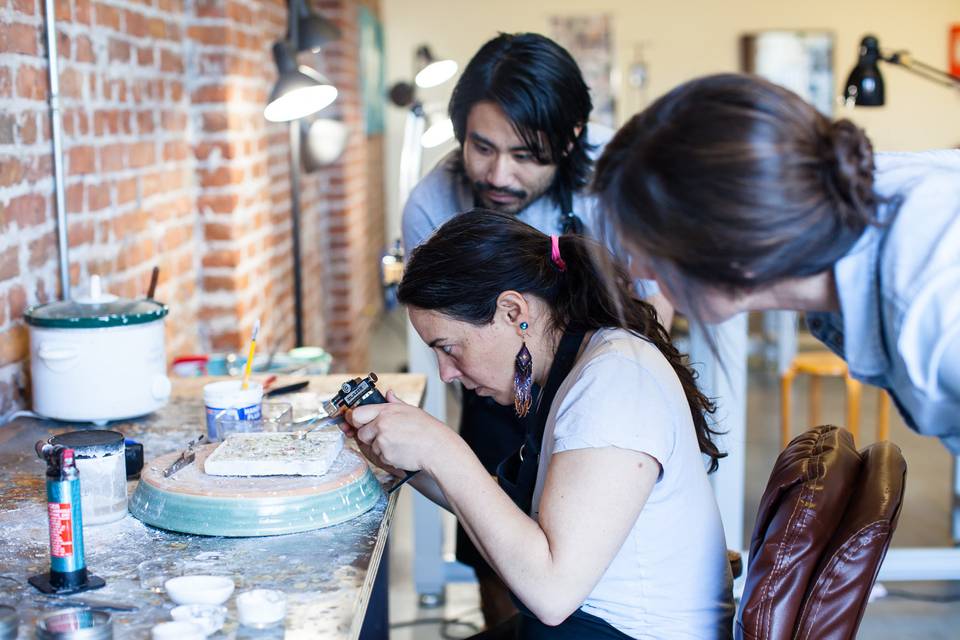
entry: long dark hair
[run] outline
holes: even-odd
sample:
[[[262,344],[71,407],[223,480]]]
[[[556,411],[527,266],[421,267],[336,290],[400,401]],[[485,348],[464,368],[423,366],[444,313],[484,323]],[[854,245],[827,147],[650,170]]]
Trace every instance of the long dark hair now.
[[[655,345],[670,363],[679,379],[689,404],[701,452],[711,458],[710,471],[716,470],[718,459],[724,456],[711,439],[716,433],[708,425],[705,415],[714,411],[713,405],[697,388],[694,374],[670,340],[651,305],[631,297],[629,276],[618,264],[601,265],[597,257],[603,249],[596,241],[577,235],[564,235],[559,238],[560,252],[568,268],[562,273],[552,262],[549,237],[509,215],[481,209],[476,209],[455,217],[443,225],[428,240],[413,251],[398,290],[399,302],[418,308],[437,311],[455,319],[477,325],[489,324],[494,317],[498,295],[507,289],[536,296],[549,304],[554,329],[588,331],[608,327],[624,328]],[[613,281],[604,279],[608,269],[615,275]]]
[[[677,272],[676,294],[695,298],[698,284],[709,283],[731,291],[746,290],[786,278],[809,276],[827,270],[850,249],[868,225],[877,224],[877,205],[882,201],[873,190],[873,150],[864,132],[848,120],[831,121],[797,95],[761,78],[733,73],[703,77],[680,85],[630,120],[614,137],[598,162],[593,185],[617,232],[670,272]]]
[[[465,140],[468,115],[474,105],[483,101],[493,102],[500,107],[514,126],[519,136],[540,164],[557,164],[557,173],[548,193],[560,207],[566,198],[586,185],[590,179],[592,161],[588,153],[593,148],[587,141],[587,122],[592,106],[588,88],[576,63],[565,49],[545,36],[533,33],[514,34],[502,34],[484,44],[469,62],[454,89],[449,104],[449,112],[457,139],[462,147]],[[462,163],[456,163],[453,168],[462,171]]]

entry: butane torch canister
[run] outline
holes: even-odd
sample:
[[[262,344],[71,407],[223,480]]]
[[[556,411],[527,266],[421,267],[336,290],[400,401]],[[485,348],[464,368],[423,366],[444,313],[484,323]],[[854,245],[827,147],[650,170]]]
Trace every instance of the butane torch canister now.
[[[51,564],[49,573],[30,577],[29,582],[42,591],[49,593],[71,593],[101,587],[105,584],[102,579],[88,574],[85,561],[79,473],[75,463],[73,449],[41,442],[37,444],[37,453],[47,461],[46,481],[47,515],[49,527],[50,556]]]

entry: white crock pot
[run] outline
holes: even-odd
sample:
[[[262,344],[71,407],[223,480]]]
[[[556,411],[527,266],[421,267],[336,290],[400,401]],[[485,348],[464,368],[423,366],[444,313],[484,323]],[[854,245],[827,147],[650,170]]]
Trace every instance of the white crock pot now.
[[[62,420],[102,423],[145,415],[165,405],[170,397],[171,384],[166,374],[163,319],[169,311],[165,305],[150,299],[125,299],[99,292],[99,282],[93,281],[90,296],[68,301],[60,301],[33,307],[24,312],[30,333],[31,373],[34,411],[42,416]]]

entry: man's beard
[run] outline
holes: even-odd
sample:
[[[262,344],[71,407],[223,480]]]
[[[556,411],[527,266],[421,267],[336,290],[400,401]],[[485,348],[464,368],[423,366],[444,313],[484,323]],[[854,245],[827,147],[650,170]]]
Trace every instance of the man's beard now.
[[[514,214],[518,213],[522,210],[530,203],[531,199],[528,192],[523,190],[506,188],[498,188],[493,186],[486,182],[478,181],[472,183],[475,196],[485,207],[504,213],[510,213]],[[482,196],[489,194],[511,196],[513,199],[507,202],[489,201]]]

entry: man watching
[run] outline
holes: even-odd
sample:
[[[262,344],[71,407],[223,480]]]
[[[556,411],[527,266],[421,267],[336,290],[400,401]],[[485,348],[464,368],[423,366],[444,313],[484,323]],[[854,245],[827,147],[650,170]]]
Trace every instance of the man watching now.
[[[596,201],[586,188],[592,176],[594,161],[613,134],[609,129],[587,122],[592,108],[590,95],[577,64],[566,50],[541,34],[502,34],[483,45],[467,65],[451,96],[449,112],[460,147],[444,158],[415,187],[405,205],[401,222],[406,256],[449,218],[479,206],[511,214],[547,234],[576,233],[597,234],[600,230]],[[492,474],[498,464],[520,448],[524,438],[524,426],[511,409],[464,389],[460,433]],[[474,547],[462,528],[457,531],[457,559],[475,568],[480,589],[481,605],[488,628],[515,614],[508,590]],[[652,281],[638,281],[638,294],[656,307],[665,327],[669,327],[673,311]]]

